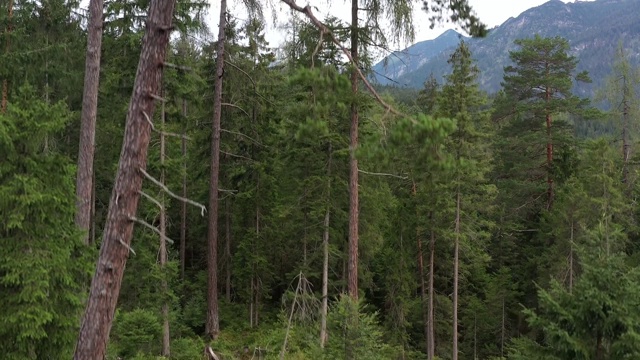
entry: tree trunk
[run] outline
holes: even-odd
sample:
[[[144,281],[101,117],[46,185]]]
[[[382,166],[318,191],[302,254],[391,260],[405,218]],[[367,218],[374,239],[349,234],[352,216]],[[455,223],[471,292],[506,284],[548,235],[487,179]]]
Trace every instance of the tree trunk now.
[[[459,271],[459,252],[460,230],[460,191],[458,186],[456,197],[455,233],[454,253],[453,286],[453,329],[452,360],[458,360],[458,293]]]
[[[435,259],[435,243],[436,239],[434,230],[431,230],[430,237],[430,248],[429,271],[428,296],[429,297],[428,308],[428,335],[427,339],[428,345],[428,360],[433,360],[435,357],[435,325],[434,296],[434,281]],[[430,218],[434,217],[431,213]]]
[[[11,23],[13,15],[13,0],[9,0],[8,7],[8,15],[7,22],[8,24],[6,30],[7,37],[6,42],[5,49],[5,53],[8,54],[10,50],[11,38],[12,28]],[[2,89],[2,98],[0,106],[0,110],[3,114],[6,112],[8,99],[8,80],[3,78]]]
[[[227,303],[231,303],[231,268],[232,264],[231,249],[231,244],[232,240],[231,233],[231,201],[229,198],[226,203],[225,224],[226,237],[225,250],[225,260],[226,266],[225,273],[226,271],[225,282],[225,296]]]
[[[422,244],[422,239],[419,232],[419,229],[416,229],[417,235],[418,257],[418,265],[420,281],[420,293],[421,305],[423,317],[423,322],[425,341],[426,341],[425,345],[427,353],[429,352],[429,329],[428,322],[429,322],[427,301],[426,288],[424,276],[424,264]]]
[[[351,72],[351,80],[353,100],[351,107],[350,148],[350,159],[349,163],[350,167],[349,190],[350,201],[349,208],[349,253],[348,276],[348,292],[352,299],[358,300],[358,249],[359,233],[358,229],[359,223],[359,205],[358,182],[358,162],[356,156],[356,150],[358,146],[358,132],[359,116],[356,97],[358,90],[358,76],[357,72],[354,68]],[[352,66],[357,68],[358,64],[359,29],[358,26],[358,0],[352,0],[351,46]]]
[[[549,105],[550,100],[551,102],[551,89],[547,86],[545,90],[545,101],[547,102],[546,117],[546,122],[547,142],[546,147],[547,169],[548,201],[547,208],[550,209],[553,203],[554,199],[553,178],[552,174],[553,160],[553,150],[552,127],[552,116],[550,112]]]
[[[628,163],[629,157],[630,147],[628,139],[629,115],[629,97],[627,85],[627,81],[626,76],[623,76],[623,118],[622,137],[623,145],[622,149],[623,153],[623,183],[628,186]]]
[[[148,147],[150,138],[151,125],[146,118],[152,118],[155,106],[154,99],[160,91],[163,66],[169,41],[175,0],[155,0],[150,3],[150,8],[132,95],[127,116],[122,149],[113,191],[111,197],[100,253],[82,321],[74,359],[103,359],[104,357],[122,281],[123,273],[129,253],[134,223],[132,219],[137,210],[143,177],[142,171],[146,168]]]
[[[180,236],[179,254],[180,260],[180,278],[184,281],[186,253],[186,239],[187,217],[187,206],[186,202],[181,202],[181,213]],[[183,164],[182,165],[183,170],[182,177],[182,197],[186,199],[187,197],[187,156],[186,135],[186,131],[183,131],[183,134],[181,146]],[[187,115],[187,104],[186,100],[183,100],[182,105],[182,114],[185,119]]]
[[[168,286],[166,278],[166,266],[168,261],[166,231],[166,215],[164,193],[162,193],[160,200],[161,207],[160,212],[160,222],[159,226],[160,234],[160,248],[159,253],[160,261],[160,265],[163,275],[162,283],[161,285],[163,301],[161,312],[163,321],[162,346],[161,355],[167,357],[170,355],[170,335],[169,318],[168,293]],[[165,156],[165,137],[164,133],[165,121],[165,104],[162,102],[161,125],[161,129],[164,131],[160,133],[160,160],[161,170],[160,183],[165,185],[165,172],[164,168]]]
[[[91,221],[91,217],[93,180],[93,167],[95,148],[95,136],[101,57],[101,52],[103,17],[103,0],[90,0],[89,7],[88,32],[83,95],[81,115],[81,122],[76,187],[76,206],[75,223],[83,232],[85,244],[90,244],[89,230]]]
[[[218,241],[218,203],[220,148],[220,125],[222,102],[222,87],[224,68],[225,35],[226,25],[226,14],[227,4],[226,0],[221,0],[221,4],[219,22],[219,28],[216,61],[216,75],[214,93],[214,113],[212,131],[211,156],[211,170],[210,183],[209,206],[208,247],[208,308],[206,326],[206,332],[212,339],[216,339],[219,334],[218,281],[218,255],[217,251]]]
[[[328,340],[327,324],[328,304],[328,282],[329,260],[329,250],[330,210],[331,188],[331,173],[332,151],[331,143],[329,145],[328,151],[329,155],[328,157],[327,172],[328,179],[327,184],[327,205],[323,227],[323,259],[322,282],[322,297],[321,318],[320,347],[324,348]]]

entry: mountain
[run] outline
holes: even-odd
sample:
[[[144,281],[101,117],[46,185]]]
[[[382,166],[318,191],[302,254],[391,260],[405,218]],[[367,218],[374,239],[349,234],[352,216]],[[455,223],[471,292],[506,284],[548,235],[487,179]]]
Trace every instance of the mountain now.
[[[479,83],[486,92],[493,93],[500,89],[504,67],[510,64],[509,51],[515,50],[514,40],[522,38],[531,38],[536,34],[545,37],[561,36],[568,40],[570,47],[570,53],[579,59],[578,71],[587,70],[593,80],[593,84],[583,84],[576,88],[577,93],[584,96],[592,95],[597,87],[602,83],[610,71],[616,48],[621,40],[631,57],[632,63],[640,64],[640,0],[611,0],[579,1],[572,3],[565,3],[559,0],[552,0],[537,7],[529,9],[515,18],[510,18],[501,25],[491,30],[486,38],[478,39],[467,38],[451,30],[446,32],[436,39],[415,44],[404,51],[393,54],[374,66],[375,77],[381,85],[393,85],[401,87],[421,88],[431,72],[441,83],[444,75],[450,72],[447,60],[461,38],[467,41],[481,73]],[[408,59],[403,61],[393,59]]]

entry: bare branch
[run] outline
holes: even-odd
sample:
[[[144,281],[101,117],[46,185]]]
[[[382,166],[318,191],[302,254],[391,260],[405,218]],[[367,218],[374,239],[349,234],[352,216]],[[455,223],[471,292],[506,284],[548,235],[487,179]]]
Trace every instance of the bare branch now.
[[[142,196],[146,198],[155,204],[162,210],[164,210],[164,206],[158,201],[149,195],[142,191],[139,191],[139,192]]]
[[[150,125],[153,131],[162,134],[166,136],[169,136],[181,138],[188,140],[191,140],[187,135],[174,133],[158,130],[155,127],[149,116],[146,112],[143,111],[142,113],[146,120]]]
[[[162,234],[162,232],[156,227],[144,221],[133,216],[129,216],[129,220],[144,226],[150,229],[159,235],[172,245],[174,241]]]
[[[168,67],[184,71],[192,71],[192,69],[190,67],[182,66],[174,64],[168,62],[164,62],[163,65],[163,66]]]
[[[122,240],[123,239],[119,237],[118,239],[119,243],[125,247],[129,251],[135,255],[137,255],[131,246],[128,245]]]
[[[149,175],[144,169],[140,168],[139,169],[145,176],[148,179],[158,186],[168,194],[172,197],[178,200],[192,205],[201,209],[201,216],[203,216],[206,211],[205,206],[194,201],[177,195],[170,191],[166,186],[156,179]]]
[[[378,176],[383,176],[392,177],[405,180],[409,178],[406,176],[394,175],[396,174],[382,173],[370,172],[362,170],[363,169],[358,169],[358,172],[369,175]]]
[[[233,157],[244,159],[251,161],[255,161],[253,159],[240,155],[235,154],[226,152],[221,150],[220,151],[220,152],[226,155]]]
[[[167,102],[167,99],[164,98],[155,94],[150,93],[149,96],[154,99],[158,101],[165,102]]]
[[[267,147],[255,139],[243,133],[238,132],[230,130],[222,129],[220,130],[223,132],[241,136],[246,138],[250,140],[256,144],[263,147]]]
[[[246,111],[242,108],[234,104],[222,102],[221,105],[236,108],[242,111],[247,117],[251,118],[251,117],[247,111]]]
[[[340,42],[329,28],[315,17],[309,5],[305,6],[304,8],[296,4],[294,0],[280,0],[294,10],[305,14],[316,27],[330,36],[333,43],[340,48],[347,57],[351,63],[360,78],[374,97],[382,106],[395,115],[406,116],[398,111],[383,100],[366,78],[351,55],[350,51]]]
[[[236,65],[226,60],[224,60],[225,64],[226,64],[234,68],[242,73],[252,82],[254,89],[257,88],[256,82],[253,79],[248,73]]]

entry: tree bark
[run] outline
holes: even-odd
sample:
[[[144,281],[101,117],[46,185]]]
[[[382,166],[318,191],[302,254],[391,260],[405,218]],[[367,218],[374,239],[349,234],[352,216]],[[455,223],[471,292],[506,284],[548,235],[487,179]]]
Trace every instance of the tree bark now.
[[[356,157],[356,152],[358,145],[358,132],[359,116],[356,97],[358,92],[358,77],[357,68],[359,59],[358,56],[359,36],[358,21],[358,0],[352,0],[351,49],[352,65],[354,68],[351,72],[351,84],[354,101],[351,105],[350,152],[349,169],[350,167],[349,190],[349,252],[348,275],[348,292],[352,299],[358,300],[358,268],[359,216],[358,170],[358,161]]]
[[[454,253],[453,296],[453,326],[452,360],[458,360],[458,293],[459,271],[459,251],[460,229],[460,191],[458,186],[456,197],[455,233]]]
[[[231,228],[231,200],[228,199],[226,203],[225,224],[226,237],[225,250],[225,260],[226,266],[225,270],[226,274],[225,279],[225,297],[227,302],[230,303],[231,301],[231,269],[232,265],[231,248],[232,237]]]
[[[328,282],[329,260],[330,210],[331,188],[331,174],[332,152],[331,144],[329,142],[327,172],[328,179],[327,184],[327,206],[324,219],[323,230],[323,259],[322,282],[322,294],[321,317],[320,346],[323,349],[328,340],[327,324],[328,304]]]
[[[187,217],[187,206],[186,202],[181,202],[181,213],[180,236],[179,254],[180,260],[180,276],[183,281],[184,279],[185,271],[186,249],[186,239]],[[182,197],[186,199],[187,197],[187,156],[186,135],[186,131],[183,131],[183,134],[181,146],[183,164],[182,165],[183,170],[182,177]],[[186,100],[183,100],[182,105],[182,114],[185,119],[187,115],[187,104]]]
[[[219,29],[216,59],[216,75],[214,93],[214,111],[212,131],[211,154],[211,168],[209,202],[208,250],[208,306],[206,326],[206,332],[212,339],[216,339],[219,334],[218,281],[218,253],[217,249],[218,243],[218,203],[220,152],[220,124],[222,104],[222,86],[224,71],[224,61],[226,18],[227,4],[226,0],[221,0],[220,5]]]
[[[629,141],[628,137],[629,129],[629,109],[630,111],[629,102],[629,92],[626,75],[623,75],[622,79],[623,81],[623,118],[622,137],[623,147],[622,145],[623,157],[623,183],[628,186],[628,165],[630,149]]]
[[[428,336],[427,340],[428,344],[428,360],[433,360],[435,357],[435,325],[434,296],[434,281],[435,259],[435,244],[436,238],[434,229],[430,231],[430,248],[429,271],[428,296],[429,299],[428,304]],[[431,213],[431,219],[433,216]]]
[[[11,23],[13,15],[13,0],[9,0],[8,7],[8,16],[7,20],[8,24],[6,30],[7,37],[6,42],[5,49],[5,53],[9,53],[10,49],[12,28]],[[8,80],[3,78],[2,89],[2,99],[0,105],[0,110],[3,114],[6,112],[8,99]]]
[[[149,15],[142,44],[141,53],[126,121],[124,139],[114,186],[112,193],[99,257],[82,321],[74,359],[103,359],[104,357],[122,281],[123,274],[130,249],[134,224],[132,220],[137,210],[143,177],[142,171],[146,168],[151,126],[147,119],[152,117],[155,107],[154,99],[160,91],[163,66],[169,41],[175,0],[155,0],[150,3]]]
[[[91,240],[88,233],[91,222],[91,218],[93,179],[93,167],[95,148],[95,134],[97,111],[100,72],[103,17],[103,0],[90,0],[89,7],[88,33],[82,106],[80,136],[76,185],[76,207],[75,222],[78,227],[85,232],[83,236],[86,244],[90,244]]]
[[[162,192],[160,202],[162,206],[160,210],[160,222],[159,226],[160,234],[160,247],[159,252],[160,262],[160,266],[163,273],[163,277],[161,285],[163,300],[161,312],[163,321],[162,344],[161,356],[170,357],[170,333],[169,320],[168,291],[168,286],[166,278],[166,267],[168,260],[166,233],[166,215],[164,194]],[[161,129],[164,131],[160,133],[160,162],[161,170],[160,183],[165,185],[165,172],[164,168],[165,156],[165,137],[164,133],[165,121],[165,104],[162,102],[161,121]]]

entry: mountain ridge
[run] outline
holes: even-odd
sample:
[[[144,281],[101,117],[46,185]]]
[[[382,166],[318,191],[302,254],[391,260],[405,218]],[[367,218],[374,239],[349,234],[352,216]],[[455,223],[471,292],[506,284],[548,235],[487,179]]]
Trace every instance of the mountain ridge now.
[[[390,56],[405,59],[406,63],[398,61],[388,62],[385,68],[384,60],[373,66],[374,80],[380,85],[390,85],[398,87],[421,88],[428,77],[433,74],[440,83],[450,71],[447,60],[461,38],[466,41],[480,70],[479,83],[483,90],[493,93],[499,90],[503,75],[503,68],[510,64],[509,52],[516,49],[514,40],[522,38],[531,38],[536,34],[545,37],[562,36],[569,42],[571,54],[579,60],[577,71],[587,70],[590,74],[594,83],[577,85],[575,91],[582,96],[591,96],[609,74],[618,42],[622,41],[634,64],[640,64],[640,0],[611,0],[579,1],[572,3],[565,3],[559,0],[551,0],[543,4],[525,11],[516,17],[512,17],[490,31],[487,37],[479,39],[468,38],[450,29],[436,39],[420,42]],[[458,34],[454,42],[453,33]]]

